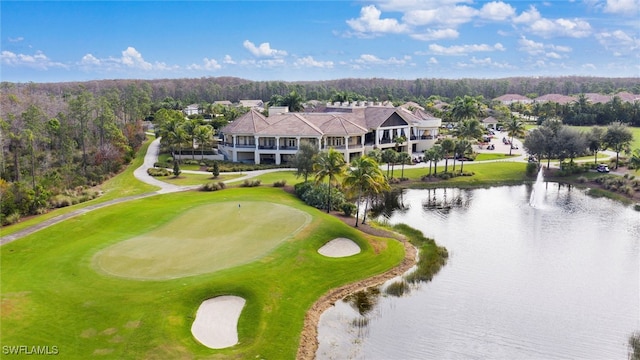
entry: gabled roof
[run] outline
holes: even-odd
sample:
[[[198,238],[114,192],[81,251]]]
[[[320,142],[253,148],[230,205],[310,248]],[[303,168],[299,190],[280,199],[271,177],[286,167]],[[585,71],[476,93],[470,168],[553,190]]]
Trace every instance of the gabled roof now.
[[[324,134],[337,136],[342,135],[354,135],[363,134],[367,132],[366,128],[358,123],[357,118],[350,114],[326,114],[330,117],[323,116],[317,118],[321,122],[319,125]]]
[[[484,124],[493,124],[498,123],[498,120],[493,117],[488,117],[480,121]]]
[[[624,91],[616,94],[613,96],[618,96],[621,100],[626,102],[630,102],[632,103],[636,101],[640,101],[640,95],[636,94],[629,93],[629,92]]]
[[[269,122],[268,122],[266,117],[259,112],[253,109],[248,112],[227,125],[222,129],[224,132],[236,134],[252,134],[257,133],[265,129],[270,126]]]
[[[297,136],[320,136],[324,133],[317,126],[310,122],[298,113],[282,113],[270,116],[266,119],[270,122],[270,126],[258,132],[257,135],[270,135],[275,136],[282,135],[284,136],[294,134]]]

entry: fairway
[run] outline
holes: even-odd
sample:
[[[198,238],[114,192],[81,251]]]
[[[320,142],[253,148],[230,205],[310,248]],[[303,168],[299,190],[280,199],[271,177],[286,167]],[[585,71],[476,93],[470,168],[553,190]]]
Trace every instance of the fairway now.
[[[278,245],[306,226],[311,220],[310,215],[302,211],[285,205],[256,201],[245,201],[241,202],[223,202],[199,206],[183,213],[171,221],[148,233],[115,244],[97,253],[94,258],[94,266],[101,272],[120,277],[144,280],[164,280],[207,273],[247,263],[263,257]]]

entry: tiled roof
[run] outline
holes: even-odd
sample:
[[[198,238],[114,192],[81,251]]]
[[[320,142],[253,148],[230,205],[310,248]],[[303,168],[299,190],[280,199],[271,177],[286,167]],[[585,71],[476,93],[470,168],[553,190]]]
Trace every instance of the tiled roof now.
[[[576,98],[569,96],[558,94],[548,94],[541,96],[534,99],[536,102],[552,102],[560,104],[566,104],[572,102],[576,102]]]
[[[221,131],[227,134],[249,134],[275,136],[306,136],[311,137],[327,135],[336,136],[345,136],[362,135],[373,129],[380,127],[383,123],[396,114],[403,120],[410,124],[417,124],[424,120],[436,118],[430,117],[423,118],[413,114],[406,110],[384,107],[366,107],[347,112],[302,113],[286,113],[276,114],[266,117],[256,110],[251,110],[226,126]]]
[[[501,96],[494,99],[492,100],[501,101],[532,101],[529,98],[518,94],[506,94]]]

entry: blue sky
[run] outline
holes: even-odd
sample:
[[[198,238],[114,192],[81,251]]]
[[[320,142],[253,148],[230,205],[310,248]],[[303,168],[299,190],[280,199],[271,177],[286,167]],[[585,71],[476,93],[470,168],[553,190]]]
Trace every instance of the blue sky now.
[[[0,4],[1,18],[1,65],[0,80],[15,82],[50,82],[104,79],[147,79],[231,76],[260,81],[267,80],[298,81],[349,78],[497,78],[513,76],[569,76],[640,77],[640,0],[468,1],[449,0],[302,1],[46,1],[42,2],[1,0]]]

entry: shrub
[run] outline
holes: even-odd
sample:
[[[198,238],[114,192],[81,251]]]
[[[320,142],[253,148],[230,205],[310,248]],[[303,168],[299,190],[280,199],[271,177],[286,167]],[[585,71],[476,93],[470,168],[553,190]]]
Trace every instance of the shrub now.
[[[167,176],[171,175],[171,171],[165,168],[149,168],[147,171],[147,173],[151,176],[156,177],[163,176]]]
[[[219,183],[210,182],[205,184],[199,189],[202,191],[215,191],[219,190],[224,189],[224,186],[221,187]]]
[[[583,184],[587,182],[588,180],[585,176],[581,176],[577,178],[577,180],[579,183],[583,183]]]
[[[539,170],[538,169],[538,164],[534,162],[528,162],[526,168],[526,175],[530,177],[536,177]]]
[[[261,182],[261,180],[251,180],[247,179],[239,186],[244,187],[255,187],[260,186]]]
[[[329,195],[328,186],[326,183],[315,185],[309,182],[310,186],[300,197],[307,205],[320,209],[326,209]],[[339,206],[345,202],[345,197],[341,190],[337,188],[331,188],[331,210],[340,210]]]
[[[284,187],[286,184],[286,180],[279,180],[281,181],[277,181],[273,183],[273,186],[276,187]]]
[[[219,182],[218,183],[218,187],[221,189],[225,189],[226,187],[226,183],[225,183],[221,181]]]
[[[21,216],[19,212],[17,211],[13,213],[12,213],[2,219],[4,220],[2,221],[3,225],[11,225],[16,223],[20,220]]]
[[[344,216],[349,217],[353,214],[354,214],[357,208],[355,204],[347,202],[345,202],[340,205],[340,209],[341,209],[344,215]]]

